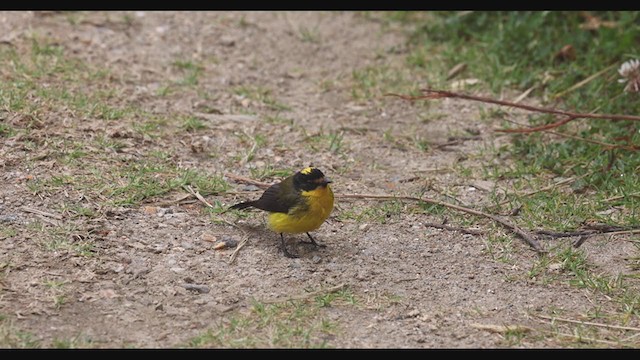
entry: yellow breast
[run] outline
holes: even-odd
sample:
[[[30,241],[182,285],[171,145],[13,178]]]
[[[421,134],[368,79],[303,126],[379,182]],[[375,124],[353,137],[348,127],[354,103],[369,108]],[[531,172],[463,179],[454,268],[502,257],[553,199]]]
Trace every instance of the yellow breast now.
[[[331,189],[328,185],[325,187],[320,187],[311,191],[304,191],[300,194],[306,198],[307,207],[299,207],[293,208],[287,213],[271,213],[269,216],[269,227],[274,231],[280,233],[301,233],[315,230],[320,227],[330,214],[333,208],[334,197]]]

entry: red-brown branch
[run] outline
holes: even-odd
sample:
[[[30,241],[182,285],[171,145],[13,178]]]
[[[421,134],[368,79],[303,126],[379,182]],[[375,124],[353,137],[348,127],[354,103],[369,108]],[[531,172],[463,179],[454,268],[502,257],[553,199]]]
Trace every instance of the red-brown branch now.
[[[421,91],[427,94],[422,96],[410,96],[394,94],[388,94],[386,95],[399,97],[407,100],[434,99],[450,97],[451,98],[458,98],[475,101],[519,108],[529,111],[562,115],[572,118],[585,118],[600,119],[621,120],[640,121],[640,116],[612,114],[594,114],[578,113],[554,109],[520,104],[508,101],[500,100],[477,96],[457,93],[442,90],[422,89]]]
[[[553,123],[551,123],[536,127],[525,128],[505,129],[498,129],[494,131],[500,132],[509,133],[531,133],[535,132],[548,130],[556,128],[569,122],[577,118],[573,117],[568,117],[564,119]]]

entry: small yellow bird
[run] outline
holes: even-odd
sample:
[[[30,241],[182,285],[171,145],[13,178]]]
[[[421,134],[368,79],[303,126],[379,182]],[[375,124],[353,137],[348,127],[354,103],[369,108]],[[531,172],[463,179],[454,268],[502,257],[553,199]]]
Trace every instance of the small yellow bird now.
[[[333,208],[334,198],[333,193],[329,185],[332,181],[323,174],[319,169],[312,167],[307,167],[268,188],[258,200],[239,203],[229,208],[241,210],[252,207],[270,212],[268,220],[269,229],[281,234],[281,245],[285,256],[292,258],[299,257],[287,251],[284,240],[284,233],[306,233],[314,246],[326,247],[316,242],[309,232],[318,229],[330,214]]]

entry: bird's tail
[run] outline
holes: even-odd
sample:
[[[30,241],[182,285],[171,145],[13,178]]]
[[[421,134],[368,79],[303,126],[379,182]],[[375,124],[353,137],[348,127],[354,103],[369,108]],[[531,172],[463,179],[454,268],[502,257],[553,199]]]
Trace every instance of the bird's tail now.
[[[247,201],[249,202],[245,202],[239,203],[234,205],[229,208],[230,209],[242,210],[247,208],[250,207],[254,206],[255,202],[256,201]]]

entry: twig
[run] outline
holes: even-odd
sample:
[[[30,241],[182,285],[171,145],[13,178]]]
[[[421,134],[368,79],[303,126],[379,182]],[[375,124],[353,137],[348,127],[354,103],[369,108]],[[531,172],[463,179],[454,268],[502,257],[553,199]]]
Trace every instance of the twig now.
[[[533,330],[532,328],[524,326],[516,325],[501,325],[485,324],[473,323],[469,326],[481,330],[486,330],[491,332],[503,334],[509,332],[529,332]]]
[[[546,235],[555,238],[573,237],[578,236],[585,236],[597,234],[597,232],[593,230],[582,231],[566,232],[556,232],[548,230],[539,230],[535,232],[540,235]]]
[[[614,64],[590,76],[574,85],[569,88],[554,95],[551,97],[554,99],[558,98],[564,95],[585,85],[596,78],[608,71],[617,66],[617,64]]]
[[[541,330],[542,332],[556,336],[567,337],[579,341],[594,343],[599,343],[608,345],[621,346],[630,346],[632,345],[625,344],[618,342],[611,341],[592,338],[578,335],[556,332],[551,331]]]
[[[243,231],[244,235],[245,235],[243,239],[238,245],[231,255],[230,256],[229,260],[229,264],[232,264],[241,248],[245,246],[245,245],[248,241],[248,236],[244,230],[236,226],[238,228],[242,231]]]
[[[251,148],[246,154],[243,158],[241,162],[244,164],[248,162],[254,155],[254,153],[258,146],[258,144],[254,137],[250,136],[245,130],[243,130],[243,134],[252,140],[253,144]]]
[[[181,285],[187,290],[193,290],[199,293],[208,293],[210,292],[210,288],[208,286],[204,285],[200,285],[194,284],[186,283]]]
[[[463,233],[476,235],[480,235],[484,234],[484,232],[479,230],[475,230],[467,229],[459,227],[455,227],[441,224],[431,223],[425,223],[424,225],[428,227],[433,227],[451,231],[458,231]]]
[[[634,229],[632,230],[628,230],[609,232],[602,232],[603,234],[612,235],[631,234],[640,234],[640,229]]]
[[[622,342],[628,342],[637,337],[640,336],[640,333],[636,333],[636,334],[630,336],[622,340]]]
[[[536,316],[543,319],[554,321],[566,322],[571,323],[601,327],[606,328],[623,330],[636,331],[640,332],[640,328],[605,324],[585,321],[575,320],[566,318],[556,317],[551,317],[543,315],[533,314]]]
[[[40,215],[58,220],[62,220],[63,216],[60,215],[47,212],[32,208],[24,206],[22,208],[23,211]]]
[[[583,235],[585,236],[581,236],[578,240],[573,243],[574,248],[578,248],[590,237],[587,235]]]
[[[562,120],[556,122],[543,125],[536,127],[517,128],[513,129],[499,129],[495,130],[496,132],[511,133],[530,133],[542,131],[551,129],[556,128],[569,122],[577,118],[570,116]]]
[[[292,297],[284,299],[274,299],[263,301],[264,303],[271,304],[291,301],[300,300],[305,300],[311,297],[321,294],[328,293],[326,294],[334,293],[347,288],[347,286],[345,283],[332,287],[328,289],[323,289]]]
[[[640,197],[640,192],[636,192],[634,193],[630,193],[625,195],[621,195],[612,197],[602,200],[604,202],[609,202],[618,200],[622,199],[626,197]]]
[[[606,227],[602,228],[588,230],[568,232],[557,232],[546,230],[540,230],[536,231],[537,234],[550,236],[556,238],[582,236],[605,235],[603,234],[610,235],[633,234],[640,233],[640,229],[630,229],[620,230],[625,228],[617,227]]]
[[[559,186],[574,182],[590,175],[594,172],[589,172],[578,177],[572,177],[541,188],[536,190],[531,191],[520,195],[515,196],[522,197],[527,197],[535,194],[553,189]],[[512,200],[505,200],[495,205],[494,205],[489,208],[493,209],[500,206],[504,205],[510,202]]]
[[[514,100],[514,103],[519,103],[525,98],[534,90],[539,87],[537,86],[539,85],[533,85],[525,91],[519,96]]]
[[[208,207],[210,208],[214,208],[214,206],[213,206],[198,192],[194,191],[192,187],[189,185],[183,185],[183,188],[189,192],[190,194],[194,196]]]
[[[493,99],[484,97],[463,94],[446,91],[430,89],[422,89],[421,91],[428,94],[426,95],[413,97],[409,96],[394,94],[387,94],[387,95],[399,97],[408,100],[433,99],[449,97],[454,98],[458,98],[475,101],[519,108],[530,111],[535,112],[549,113],[554,114],[577,118],[605,119],[616,120],[623,120],[640,121],[640,116],[612,114],[578,113],[554,109],[527,105],[517,104],[513,102]]]
[[[234,180],[250,184],[257,186],[261,188],[267,188],[272,185],[270,184],[269,184],[244,177],[228,173],[225,173],[225,176]]]
[[[579,118],[618,120],[623,120],[640,121],[640,116],[612,114],[578,113],[548,108],[527,105],[523,105],[508,101],[492,99],[490,98],[463,94],[448,91],[429,89],[422,89],[421,91],[426,95],[418,96],[413,96],[394,94],[384,94],[387,96],[394,96],[410,101],[436,99],[448,97],[457,98],[518,108],[534,112],[548,113],[553,114],[566,116],[566,119],[555,123],[542,126],[537,128],[515,129],[503,129],[497,131],[508,132],[513,132],[528,133],[536,131],[548,131],[549,129],[557,127]],[[640,146],[628,145],[613,145],[613,148],[619,148],[634,151],[640,150]]]
[[[342,194],[335,197],[361,199],[402,200],[406,200],[429,203],[441,206],[475,215],[486,217],[498,223],[507,229],[515,233],[520,237],[539,253],[544,253],[546,252],[534,238],[525,231],[503,218],[476,210],[440,201],[434,199],[405,196],[392,196],[384,195],[362,194]]]

